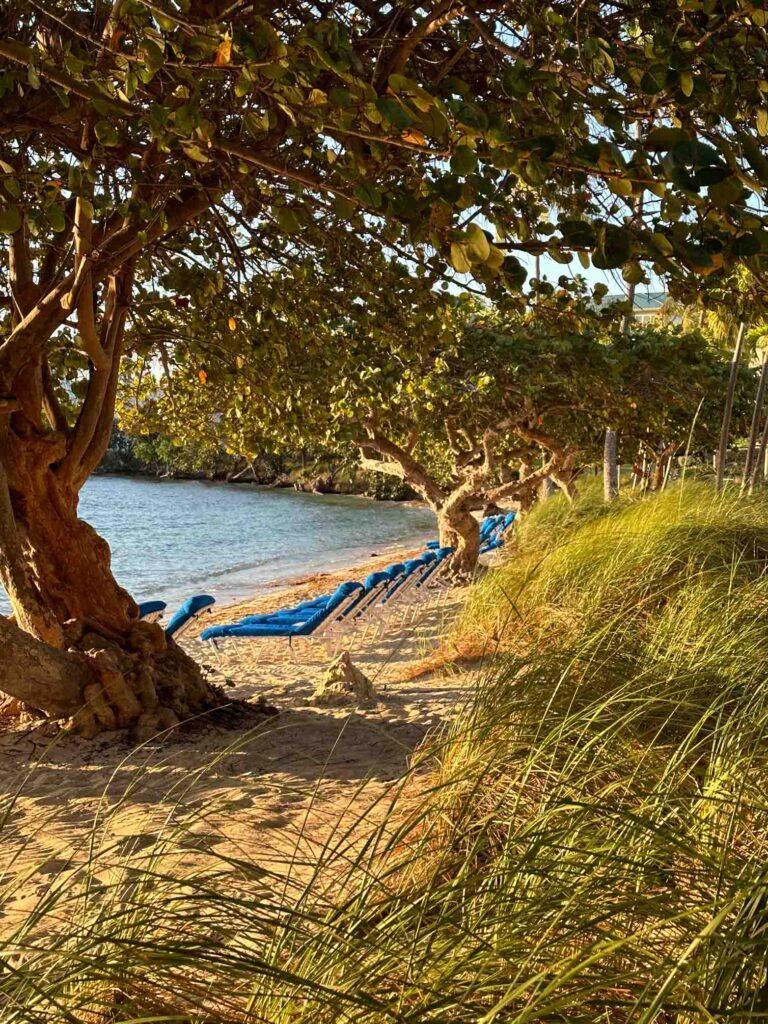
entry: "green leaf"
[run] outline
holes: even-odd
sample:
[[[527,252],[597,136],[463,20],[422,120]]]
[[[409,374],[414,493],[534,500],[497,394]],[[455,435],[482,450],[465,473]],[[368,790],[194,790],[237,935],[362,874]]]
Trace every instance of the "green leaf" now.
[[[22,219],[20,211],[15,207],[0,208],[0,233],[8,235],[15,233],[21,227]]]
[[[240,98],[246,95],[250,91],[252,83],[250,78],[245,75],[240,75],[237,80],[234,87],[235,96]]]
[[[451,169],[456,175],[466,176],[470,174],[476,169],[478,161],[477,155],[471,147],[464,145],[459,145],[455,150],[451,158]]]
[[[762,184],[768,185],[768,160],[761,151],[759,146],[752,136],[745,136],[741,139],[742,151],[754,173]]]
[[[688,71],[682,71],[679,75],[679,79],[681,90],[686,97],[690,97],[693,93],[694,89],[694,82],[693,75]]]
[[[655,95],[663,92],[666,88],[668,83],[669,73],[668,68],[660,64],[654,64],[643,75],[640,84],[641,89],[646,93]]]
[[[475,261],[484,263],[489,258],[490,252],[490,243],[485,231],[478,224],[470,224],[466,231],[467,238],[466,249],[468,256]]]
[[[94,132],[99,143],[104,146],[116,146],[120,143],[118,133],[115,127],[111,122],[104,120],[99,120],[94,127]]]
[[[421,114],[418,121],[419,125],[426,134],[436,138],[442,138],[450,129],[450,123],[444,113],[436,106],[431,109]]]
[[[344,196],[336,195],[333,200],[333,205],[335,213],[341,218],[347,220],[351,219],[355,214],[357,208],[353,202]]]
[[[360,200],[363,205],[373,209],[378,209],[381,207],[383,198],[382,193],[376,186],[369,182],[363,182],[355,188],[355,196]]]
[[[622,273],[623,280],[631,285],[635,285],[643,283],[646,279],[642,266],[638,262],[632,261],[624,266]]]
[[[281,206],[273,210],[278,224],[281,230],[287,234],[295,234],[300,232],[303,226],[301,221],[295,210],[289,207]]]
[[[644,141],[646,148],[651,151],[662,151],[671,150],[677,143],[689,141],[690,137],[688,133],[683,129],[670,126],[662,126],[656,128],[649,132]]]
[[[63,209],[57,203],[53,203],[46,208],[46,216],[51,227],[54,232],[60,232],[66,229],[66,221]]]
[[[375,106],[384,118],[395,127],[402,130],[408,127],[414,123],[414,119],[408,111],[399,103],[395,99],[388,97],[380,97],[376,102]]]
[[[669,256],[673,254],[674,250],[672,244],[666,236],[660,232],[652,233],[650,240],[654,247],[664,256]]]
[[[463,243],[453,242],[450,247],[450,260],[452,265],[457,272],[464,274],[470,272],[471,268],[471,264],[467,254],[466,248]]]
[[[758,133],[760,136],[764,136],[768,135],[768,110],[762,108],[757,112],[756,119],[756,124]]]
[[[182,143],[182,147],[186,155],[191,159],[199,163],[207,163],[211,160],[208,155],[197,143],[184,141]]]
[[[741,183],[735,175],[732,175],[719,182],[710,186],[708,190],[708,194],[710,201],[720,207],[726,207],[739,200],[745,191]]]
[[[487,116],[480,106],[473,102],[461,103],[456,111],[456,116],[459,122],[469,127],[482,131],[486,130],[488,126],[488,120]]]
[[[342,110],[347,109],[353,105],[354,101],[350,92],[346,89],[342,87],[333,87],[328,94],[328,101],[334,107]]]
[[[604,225],[599,232],[598,244],[592,254],[593,265],[598,269],[616,269],[628,262],[632,253],[632,237],[627,230],[611,225]]]
[[[633,189],[632,184],[629,180],[621,178],[611,178],[608,182],[608,187],[611,192],[618,196],[627,198],[632,196]]]

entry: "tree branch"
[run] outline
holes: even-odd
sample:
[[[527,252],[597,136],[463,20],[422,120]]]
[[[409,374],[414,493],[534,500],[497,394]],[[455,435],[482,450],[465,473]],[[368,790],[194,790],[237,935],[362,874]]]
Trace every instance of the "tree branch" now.
[[[489,501],[495,502],[507,497],[513,497],[518,498],[523,494],[531,491],[550,475],[556,458],[552,456],[540,469],[534,471],[522,480],[510,481],[486,492],[486,496]]]
[[[391,75],[402,71],[416,47],[426,38],[454,19],[463,15],[467,9],[467,5],[461,4],[454,7],[454,0],[443,0],[432,12],[424,17],[410,34],[400,39],[396,47],[378,73],[376,79],[376,87],[379,92],[386,84]]]
[[[417,490],[433,509],[440,509],[446,495],[443,489],[417,460],[407,451],[385,437],[371,425],[366,424],[367,438],[354,441],[361,449],[371,448],[392,461],[388,463],[365,459],[366,463],[373,463],[370,470],[398,476]],[[378,468],[381,466],[392,466],[392,469]]]
[[[211,200],[205,188],[189,188],[183,190],[179,197],[167,202],[164,220],[158,213],[139,239],[139,227],[136,223],[124,224],[104,240],[81,265],[80,271],[89,265],[94,284],[104,281],[118,268],[161,237],[172,234],[185,224],[193,220],[209,207]],[[68,314],[67,301],[76,286],[75,273],[71,272],[37,302],[35,306],[14,329],[0,346],[0,366],[12,375],[27,361],[33,358],[54,330],[66,320]]]
[[[42,365],[43,399],[46,416],[52,429],[57,431],[66,437],[70,431],[68,422],[55,391],[54,384],[47,358],[43,358]]]

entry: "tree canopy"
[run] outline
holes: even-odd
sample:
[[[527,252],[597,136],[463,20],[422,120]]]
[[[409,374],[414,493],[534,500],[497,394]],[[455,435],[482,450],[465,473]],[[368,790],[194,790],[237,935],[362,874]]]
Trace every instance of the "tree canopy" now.
[[[128,430],[163,430],[182,443],[217,438],[228,450],[251,459],[261,452],[319,446],[330,452],[361,451],[363,468],[404,478],[447,521],[506,495],[528,504],[542,478],[551,477],[572,497],[579,468],[598,458],[606,425],[619,430],[628,459],[642,446],[653,461],[660,461],[690,438],[695,447],[715,445],[729,365],[721,352],[697,332],[643,327],[622,330],[622,305],[599,305],[579,282],[563,277],[559,286],[523,312],[512,302],[493,304],[468,296],[432,292],[397,265],[382,259],[360,272],[379,285],[379,300],[355,301],[355,278],[318,299],[327,268],[301,263],[291,275],[257,281],[230,324],[212,303],[203,319],[169,306],[160,316],[161,330],[176,343],[162,368],[137,355],[121,392],[121,421]],[[736,395],[736,424],[743,426],[753,394],[754,372],[743,369]],[[209,344],[217,355],[210,372],[200,360],[201,347]],[[463,522],[470,533],[476,525],[467,515]],[[246,353],[237,332],[251,340]]]
[[[520,294],[530,254],[621,272],[630,284],[654,269],[682,299],[704,282],[715,286],[737,262],[762,275],[768,244],[762,199],[768,176],[764,10],[750,0],[586,1],[574,8],[570,0],[402,3],[217,0],[11,1],[5,4],[0,49],[0,230],[7,259],[0,278],[0,576],[12,599],[17,625],[59,649],[95,635],[129,648],[138,608],[112,578],[107,547],[77,517],[77,494],[109,443],[126,327],[133,338],[144,313],[159,306],[207,308],[215,295],[227,299],[245,357],[250,342],[237,331],[237,307],[267,275],[290,277],[295,261],[326,267],[325,290],[344,286],[347,263],[361,272],[395,256],[428,288],[441,278],[484,291],[495,301]],[[199,347],[197,372],[215,380],[215,334]],[[301,361],[285,366],[285,393],[302,388]],[[362,305],[377,284],[358,275]]]

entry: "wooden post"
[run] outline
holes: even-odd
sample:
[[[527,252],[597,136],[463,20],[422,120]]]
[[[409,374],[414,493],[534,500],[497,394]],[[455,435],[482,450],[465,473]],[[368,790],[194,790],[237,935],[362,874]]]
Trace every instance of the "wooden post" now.
[[[608,428],[605,433],[603,466],[604,480],[604,500],[609,503],[619,496],[620,476],[620,469],[617,464],[617,435],[615,430]],[[627,289],[627,299],[629,306],[629,311],[623,316],[620,326],[620,330],[622,334],[628,333],[633,319],[636,289],[636,284],[630,283]],[[637,130],[639,138],[639,125]],[[640,207],[642,210],[642,199]]]
[[[754,459],[749,482],[749,494],[752,494],[755,485],[762,470],[764,480],[768,478],[768,416],[767,414],[763,428],[759,451]]]
[[[745,329],[745,324],[743,320],[739,325],[731,362],[729,379],[722,422],[720,439],[717,456],[716,473],[716,487],[718,491],[722,490],[724,483],[725,466],[735,390],[739,366],[742,352]]]
[[[756,451],[760,422],[764,401],[766,386],[768,382],[768,346],[764,351],[760,376],[755,401],[747,451],[741,485],[741,491],[744,491],[751,479],[753,464],[756,458]]]
[[[605,502],[611,502],[617,498],[619,492],[617,474],[618,467],[617,462],[617,435],[614,429],[606,429],[605,436],[603,465],[604,487],[604,498]]]

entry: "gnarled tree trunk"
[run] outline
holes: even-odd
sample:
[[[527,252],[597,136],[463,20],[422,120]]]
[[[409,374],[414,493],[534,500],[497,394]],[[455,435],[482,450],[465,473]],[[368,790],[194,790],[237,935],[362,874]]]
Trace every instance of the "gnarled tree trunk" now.
[[[20,437],[8,429],[0,449],[0,579],[8,592],[18,628],[15,641],[4,646],[0,689],[53,716],[73,716],[79,729],[86,734],[138,725],[145,729],[161,728],[218,702],[217,694],[205,682],[196,663],[174,644],[159,626],[140,622],[136,603],[112,576],[109,545],[77,515],[78,491],[55,459],[63,454],[64,444],[53,435]],[[52,680],[66,681],[66,664],[72,669],[70,683],[78,685],[82,706],[72,708],[72,687],[65,707]]]
[[[464,576],[471,575],[477,564],[480,552],[480,535],[479,522],[471,512],[464,508],[455,508],[446,502],[446,506],[437,511],[440,545],[454,547],[454,553],[451,559],[451,568],[454,573]]]
[[[455,548],[449,563],[450,572],[456,577],[465,578],[473,572],[477,564],[480,550],[479,523],[471,513],[472,507],[479,507],[481,485],[490,474],[492,466],[491,431],[484,437],[481,452],[484,460],[480,466],[467,465],[462,466],[457,480],[448,485],[442,485],[436,481],[413,454],[418,438],[414,433],[406,446],[397,445],[369,425],[367,437],[356,442],[363,453],[368,448],[382,455],[385,459],[371,459],[362,454],[361,465],[366,470],[396,476],[413,487],[423,498],[437,517],[441,545]],[[468,454],[453,450],[456,456]],[[454,433],[449,430],[449,438]]]
[[[95,312],[98,303],[92,273],[71,275],[69,293],[58,286],[46,294],[47,283],[34,284],[23,226],[11,242],[10,277],[14,300],[11,334],[0,347],[0,580],[10,596],[15,622],[3,620],[0,637],[3,647],[0,689],[53,717],[69,718],[83,734],[138,726],[144,736],[221,702],[221,695],[205,681],[198,666],[158,626],[140,622],[137,605],[113,578],[108,544],[77,515],[79,490],[104,455],[111,433],[125,316],[132,290],[133,260],[128,259],[104,278],[98,327]],[[45,341],[71,308],[77,309],[81,339],[90,359],[87,389],[76,423],[70,425],[57,400],[43,349]],[[73,294],[74,280],[80,280],[80,290]]]

